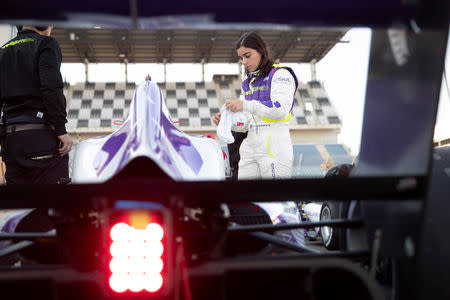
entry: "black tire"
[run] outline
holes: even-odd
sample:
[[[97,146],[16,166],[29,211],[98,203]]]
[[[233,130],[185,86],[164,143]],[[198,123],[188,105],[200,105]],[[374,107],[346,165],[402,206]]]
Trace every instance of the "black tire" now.
[[[328,250],[337,250],[339,247],[339,242],[341,231],[334,228],[326,226],[320,227],[319,233],[321,237],[322,243]],[[320,221],[324,221],[331,220],[339,218],[339,207],[338,203],[330,201],[331,202],[324,202],[321,209],[320,216]]]

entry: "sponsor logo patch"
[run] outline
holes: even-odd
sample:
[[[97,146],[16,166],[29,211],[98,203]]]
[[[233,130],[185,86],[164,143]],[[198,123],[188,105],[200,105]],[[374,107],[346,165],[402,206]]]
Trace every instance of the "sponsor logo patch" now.
[[[289,84],[291,83],[291,79],[288,77],[279,77],[275,79],[274,82],[279,83]]]

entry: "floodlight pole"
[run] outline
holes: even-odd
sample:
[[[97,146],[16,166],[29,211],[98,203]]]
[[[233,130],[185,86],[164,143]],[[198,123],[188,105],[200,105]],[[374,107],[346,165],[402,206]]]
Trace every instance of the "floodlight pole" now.
[[[125,71],[125,82],[128,83],[128,59],[124,59]]]
[[[205,80],[205,68],[204,70],[205,64],[205,59],[203,58],[201,59],[202,69],[202,82],[206,81]]]
[[[166,71],[166,67],[167,59],[164,58],[163,60],[164,68],[164,82],[165,84],[167,80]]]
[[[242,80],[242,63],[240,60],[238,63],[238,69],[239,79]]]
[[[317,60],[314,58],[315,59],[311,60],[310,64],[311,68],[311,81],[316,81],[316,64]]]
[[[85,82],[89,82],[88,74],[88,70],[89,62],[87,58],[84,59],[85,69]]]

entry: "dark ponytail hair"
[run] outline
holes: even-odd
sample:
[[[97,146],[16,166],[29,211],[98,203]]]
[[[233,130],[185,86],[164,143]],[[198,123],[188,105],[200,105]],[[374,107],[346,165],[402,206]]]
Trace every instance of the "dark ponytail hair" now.
[[[258,67],[262,76],[266,76],[272,68],[273,64],[273,60],[269,52],[268,48],[266,44],[259,35],[254,32],[246,32],[240,37],[236,43],[235,48],[237,51],[241,47],[251,48],[257,51],[261,55],[261,59],[260,63]],[[250,74],[246,69],[245,72],[248,77]]]

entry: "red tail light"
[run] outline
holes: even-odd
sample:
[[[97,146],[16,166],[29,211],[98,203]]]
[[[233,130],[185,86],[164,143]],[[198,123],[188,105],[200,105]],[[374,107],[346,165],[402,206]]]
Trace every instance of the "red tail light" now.
[[[147,291],[153,293],[161,289],[163,282],[163,278],[162,273],[165,267],[163,262],[164,246],[162,240],[165,234],[162,226],[156,223],[150,223],[143,229],[137,229],[124,223],[117,223],[111,228],[110,235],[112,242],[110,248],[111,259],[109,266],[112,274],[109,279],[109,284],[112,290],[119,293],[129,290],[133,292]]]

